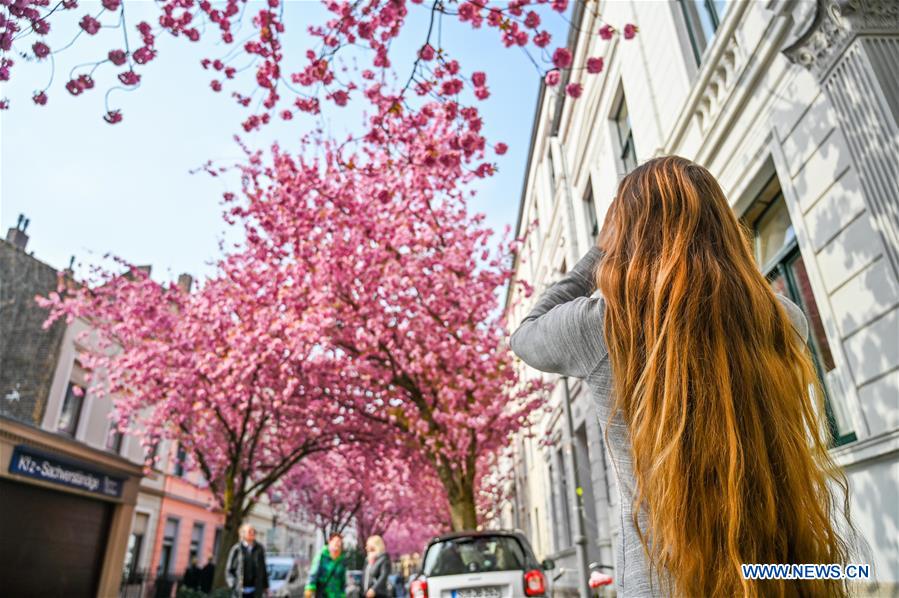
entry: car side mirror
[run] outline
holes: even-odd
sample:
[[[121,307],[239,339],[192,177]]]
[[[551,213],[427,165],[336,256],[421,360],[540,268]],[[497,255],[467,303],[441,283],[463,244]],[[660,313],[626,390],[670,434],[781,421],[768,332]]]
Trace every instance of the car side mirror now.
[[[551,559],[545,559],[541,564],[543,570],[547,571],[551,570],[555,568],[555,562]]]

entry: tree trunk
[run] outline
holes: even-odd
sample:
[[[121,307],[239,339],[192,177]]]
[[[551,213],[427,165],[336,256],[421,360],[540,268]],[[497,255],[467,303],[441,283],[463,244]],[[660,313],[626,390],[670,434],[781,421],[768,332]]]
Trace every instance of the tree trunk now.
[[[214,588],[223,588],[227,587],[226,576],[226,568],[228,555],[231,549],[239,540],[239,529],[242,523],[241,508],[243,501],[233,501],[231,505],[226,505],[227,510],[225,513],[225,523],[215,565]]]
[[[473,485],[469,484],[464,481],[455,481],[452,489],[448,493],[451,519],[452,531],[475,530],[478,524],[477,520]]]

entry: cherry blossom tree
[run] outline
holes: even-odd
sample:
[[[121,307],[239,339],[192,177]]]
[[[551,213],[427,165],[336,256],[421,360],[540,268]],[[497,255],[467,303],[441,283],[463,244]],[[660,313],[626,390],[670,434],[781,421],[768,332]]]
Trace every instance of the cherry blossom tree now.
[[[519,242],[502,242],[494,249],[482,215],[470,215],[466,209],[467,181],[490,172],[489,165],[472,166],[484,155],[483,139],[476,134],[481,122],[475,113],[467,113],[466,132],[457,128],[456,105],[434,102],[413,113],[390,112],[359,146],[321,141],[310,155],[292,156],[275,147],[270,158],[255,153],[245,171],[244,203],[235,198],[231,216],[245,220],[251,244],[300,264],[309,277],[306,299],[321,308],[321,345],[340,366],[341,404],[368,430],[383,430],[386,438],[393,436],[410,451],[421,455],[443,487],[455,530],[477,526],[476,499],[479,471],[508,441],[511,433],[527,424],[531,412],[543,402],[543,389],[536,381],[520,385],[507,344],[507,335],[497,301],[511,274],[511,256]],[[387,102],[375,87],[369,94]]]
[[[342,446],[329,452],[306,459],[281,481],[280,488],[292,510],[305,516],[321,532],[325,542],[332,533],[342,533],[352,526],[361,546],[369,536],[374,534],[397,539],[397,545],[387,545],[392,554],[421,549],[425,540],[448,526],[448,510],[440,485],[424,462],[415,454],[403,454],[397,446],[383,442]]]
[[[190,294],[176,285],[160,285],[134,267],[124,276],[95,268],[90,284],[76,285],[62,278],[59,291],[37,301],[50,310],[47,326],[59,319],[83,318],[91,324],[89,350],[82,358],[88,370],[102,373],[91,380],[92,392],[113,397],[119,429],[139,435],[148,450],[164,439],[177,440],[188,452],[187,466],[201,472],[225,517],[224,546],[237,541],[238,527],[256,503],[299,462],[310,455],[330,449],[340,438],[361,441],[364,431],[348,429],[343,411],[331,393],[340,390],[331,380],[332,365],[314,341],[321,324],[316,306],[297,302],[302,297],[297,284],[300,264],[292,264],[290,270],[263,255],[248,253],[229,256],[221,262],[218,275]],[[222,584],[226,551],[220,551],[217,586]]]
[[[246,0],[160,0],[156,20],[129,21],[126,9],[134,0],[104,0],[86,3],[83,9],[77,0],[0,0],[0,81],[8,80],[17,61],[38,63],[51,71],[50,84],[34,92],[32,99],[37,105],[47,105],[57,56],[76,43],[90,37],[114,38],[96,60],[72,70],[64,86],[71,95],[82,95],[98,86],[95,78],[107,73],[118,89],[131,90],[141,83],[143,66],[157,58],[157,37],[164,34],[194,42],[214,35],[229,49],[200,63],[211,74],[210,87],[215,93],[230,90],[234,100],[252,112],[242,124],[246,130],[257,129],[277,117],[288,121],[300,113],[318,114],[325,103],[340,107],[347,105],[359,92],[359,82],[345,75],[337,60],[350,48],[368,62],[372,78],[376,70],[383,76],[393,65],[390,46],[406,28],[410,10],[427,11],[429,25],[405,82],[394,94],[403,101],[415,95],[454,101],[466,87],[479,101],[490,97],[485,71],[477,66],[465,71],[452,56],[453,40],[442,36],[444,20],[451,20],[477,30],[485,28],[493,31],[503,47],[522,49],[549,86],[558,86],[574,68],[571,49],[555,42],[546,24],[553,17],[563,19],[569,8],[569,0],[509,0],[505,5],[478,0],[322,0],[330,16],[325,22],[308,25],[308,31],[316,42],[303,57],[285,57],[283,39],[286,34],[286,0],[251,3]],[[594,33],[607,41],[618,34],[629,40],[638,32],[634,24],[622,24],[620,30],[596,14],[599,25]],[[78,22],[77,34],[50,47],[51,26],[65,20]],[[593,56],[575,68],[593,75],[603,70],[603,56]],[[110,93],[106,93],[106,121],[112,124],[122,121],[122,111],[110,104]],[[570,82],[563,91],[576,99],[583,89],[580,82]],[[595,12],[599,4],[584,1],[584,9]],[[304,3],[293,3],[291,7],[303,11]],[[9,107],[9,99],[2,99],[0,109]],[[247,35],[243,26],[249,21],[252,31]],[[289,73],[285,65],[301,64]]]

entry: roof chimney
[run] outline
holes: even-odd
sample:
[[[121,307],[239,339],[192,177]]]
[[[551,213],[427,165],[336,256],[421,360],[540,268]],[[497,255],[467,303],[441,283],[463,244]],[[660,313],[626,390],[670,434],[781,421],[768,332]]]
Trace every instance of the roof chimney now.
[[[193,281],[193,277],[189,274],[183,273],[179,275],[177,284],[181,291],[185,293],[190,293],[192,287]]]
[[[20,213],[16,226],[9,229],[6,238],[6,240],[17,248],[24,251],[27,245],[29,237],[26,233],[26,230],[30,221],[22,214]]]

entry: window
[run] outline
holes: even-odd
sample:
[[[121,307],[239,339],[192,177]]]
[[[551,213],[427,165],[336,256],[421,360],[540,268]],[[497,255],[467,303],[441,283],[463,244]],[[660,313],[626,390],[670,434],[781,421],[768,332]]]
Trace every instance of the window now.
[[[172,573],[172,569],[175,561],[175,554],[176,542],[179,525],[179,519],[170,517],[166,520],[159,563],[157,572],[158,576],[166,576]]]
[[[155,460],[158,454],[159,446],[159,440],[155,440],[148,448],[147,446],[145,461],[149,461],[151,467],[155,467]]]
[[[694,55],[697,64],[701,63],[702,55],[710,43],[722,20],[728,5],[727,0],[680,0],[681,6]]]
[[[138,572],[138,565],[141,553],[142,546],[148,525],[149,516],[147,514],[139,513],[135,515],[134,527],[129,537],[123,569],[123,575],[126,580],[136,580]]]
[[[80,419],[84,396],[84,390],[80,385],[70,382],[67,389],[59,419],[57,430],[62,433],[71,437],[75,437]]]
[[[625,174],[636,168],[637,163],[633,137],[627,104],[623,94],[621,100],[613,120],[615,124],[618,137],[620,151],[619,156]]]
[[[568,483],[564,452],[560,448],[557,452],[557,458],[559,478],[559,498],[561,510],[561,519],[559,529],[561,536],[558,548],[566,548],[572,546],[571,521],[570,517],[569,498]]]
[[[107,438],[106,449],[115,453],[120,454],[121,450],[124,434],[116,428],[114,423],[108,433]]]
[[[199,560],[202,550],[203,539],[205,528],[204,524],[201,522],[195,522],[192,529],[190,542],[188,563],[190,564],[195,559]]]
[[[549,182],[550,192],[553,197],[556,189],[556,175],[551,151],[548,151],[546,156],[547,168],[549,176]]]
[[[184,465],[186,458],[186,452],[183,446],[179,442],[178,448],[176,454],[174,469],[174,475],[179,477],[183,477],[185,473]]]
[[[221,548],[223,529],[222,527],[217,527],[215,531],[214,537],[213,548],[211,557],[215,563],[218,558],[219,552]]]
[[[591,240],[595,241],[598,236],[599,230],[599,225],[593,193],[591,180],[590,182],[588,179],[586,191],[584,197],[584,207],[586,214],[586,220],[588,232]]]
[[[435,543],[429,546],[423,560],[423,572],[425,576],[432,577],[491,572],[522,570],[529,564],[523,548],[516,538],[506,535],[480,535],[476,536],[462,536]]]
[[[555,524],[560,521],[559,517],[558,499],[558,488],[555,477],[555,467],[551,461],[548,465],[548,476],[550,485],[549,502],[548,510],[550,513],[550,526],[552,530],[553,544],[554,549],[558,551],[562,549],[561,542],[559,536],[561,525]]]
[[[746,220],[752,223],[755,254],[763,273],[768,279],[774,291],[788,298],[801,308],[809,323],[809,345],[815,365],[825,391],[825,408],[833,444],[837,446],[856,440],[845,408],[837,370],[814,295],[809,280],[803,257],[798,247],[793,226],[776,177],[774,177],[748,212]]]
[[[585,521],[585,533],[590,541],[595,541],[598,531],[594,486],[592,482],[592,473],[586,424],[582,424],[575,434],[574,443],[575,454],[577,459],[578,488],[576,493],[583,508],[583,513]]]

